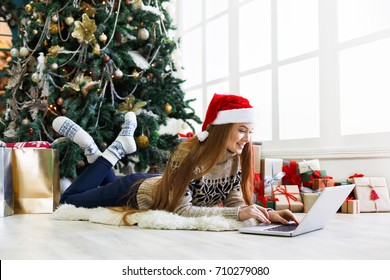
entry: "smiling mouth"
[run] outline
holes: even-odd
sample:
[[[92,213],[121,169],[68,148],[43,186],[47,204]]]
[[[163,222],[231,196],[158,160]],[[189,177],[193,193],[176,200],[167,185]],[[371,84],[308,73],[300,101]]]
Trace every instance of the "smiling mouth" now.
[[[245,146],[245,144],[236,144],[240,147],[239,148],[243,149]]]

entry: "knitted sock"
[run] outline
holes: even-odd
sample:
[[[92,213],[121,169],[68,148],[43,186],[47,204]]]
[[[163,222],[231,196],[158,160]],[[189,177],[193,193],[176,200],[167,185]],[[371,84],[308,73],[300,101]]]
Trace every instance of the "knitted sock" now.
[[[63,116],[55,118],[52,124],[53,129],[58,133],[66,137],[71,140],[75,143],[83,150],[88,162],[92,163],[102,154],[91,136],[77,124],[68,118]]]
[[[135,130],[137,126],[137,122],[136,117],[134,112],[128,112],[125,116],[125,121],[123,127],[121,131],[114,142],[103,152],[102,156],[105,158],[114,166],[118,161],[120,159],[127,154],[130,154],[136,151],[136,144],[133,136]]]

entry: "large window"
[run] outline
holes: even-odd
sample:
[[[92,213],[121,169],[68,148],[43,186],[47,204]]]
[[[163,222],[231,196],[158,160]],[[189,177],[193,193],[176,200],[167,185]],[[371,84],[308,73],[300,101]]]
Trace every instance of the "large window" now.
[[[182,42],[184,88],[189,97],[197,98],[198,114],[202,119],[208,103],[214,93],[233,93],[248,97],[259,112],[259,120],[253,140],[263,142],[265,151],[272,152],[280,151],[292,154],[311,154],[344,155],[360,153],[364,151],[390,154],[390,99],[390,58],[390,0],[220,0],[216,1],[196,0],[177,0],[178,12],[178,29]]]

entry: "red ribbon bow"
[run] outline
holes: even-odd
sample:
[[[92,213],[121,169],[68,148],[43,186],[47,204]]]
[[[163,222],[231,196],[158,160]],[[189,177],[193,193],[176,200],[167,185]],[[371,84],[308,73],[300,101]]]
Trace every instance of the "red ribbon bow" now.
[[[294,195],[294,194],[298,194],[300,193],[296,193],[288,192],[286,186],[287,185],[282,185],[284,186],[277,186],[273,192],[272,193],[274,196],[276,192],[280,192],[276,194],[281,194],[286,196],[288,204],[288,209],[292,208],[291,207],[290,199],[294,200],[292,201],[296,201],[298,200]]]
[[[181,138],[185,138],[189,139],[193,137],[194,135],[194,133],[190,132],[189,132],[185,134],[178,133],[178,134]]]
[[[296,161],[294,165],[294,162],[290,162],[290,166],[286,165],[283,165],[282,170],[282,171],[286,173],[282,179],[286,184],[296,185],[300,186],[301,184],[301,178],[299,174],[297,174],[296,169],[297,171],[296,163]]]
[[[254,182],[255,180],[254,187],[254,192],[256,195],[256,199],[259,200],[260,200],[261,196],[262,198],[264,194],[264,189],[262,185],[260,175],[259,173],[255,173],[254,176]]]
[[[310,175],[310,178],[313,179],[317,179],[321,178],[321,171],[319,170],[315,170],[317,171],[313,171]]]
[[[353,175],[349,176],[349,178],[355,178],[364,177],[364,174],[360,174],[356,173]]]

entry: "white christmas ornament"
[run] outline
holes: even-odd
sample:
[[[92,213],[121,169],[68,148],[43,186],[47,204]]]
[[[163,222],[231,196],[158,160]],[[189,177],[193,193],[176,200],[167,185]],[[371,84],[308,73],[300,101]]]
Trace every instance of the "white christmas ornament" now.
[[[73,24],[74,22],[74,18],[70,16],[65,19],[65,23],[69,26]]]
[[[29,55],[29,50],[25,47],[21,47],[19,53],[21,56],[25,57]]]
[[[18,57],[19,55],[19,50],[15,48],[12,48],[10,51],[11,55],[14,57]]]
[[[145,41],[146,40],[149,38],[149,32],[146,28],[143,28],[139,29],[137,36],[138,39],[141,40]]]
[[[57,63],[53,63],[51,66],[52,71],[53,70],[57,70],[58,68],[58,64]]]
[[[102,42],[106,42],[107,40],[107,35],[105,33],[101,33],[103,34],[99,35],[99,40]]]
[[[116,69],[118,70],[115,70],[114,74],[115,78],[118,78],[119,79],[123,77],[123,73],[120,69]]]

